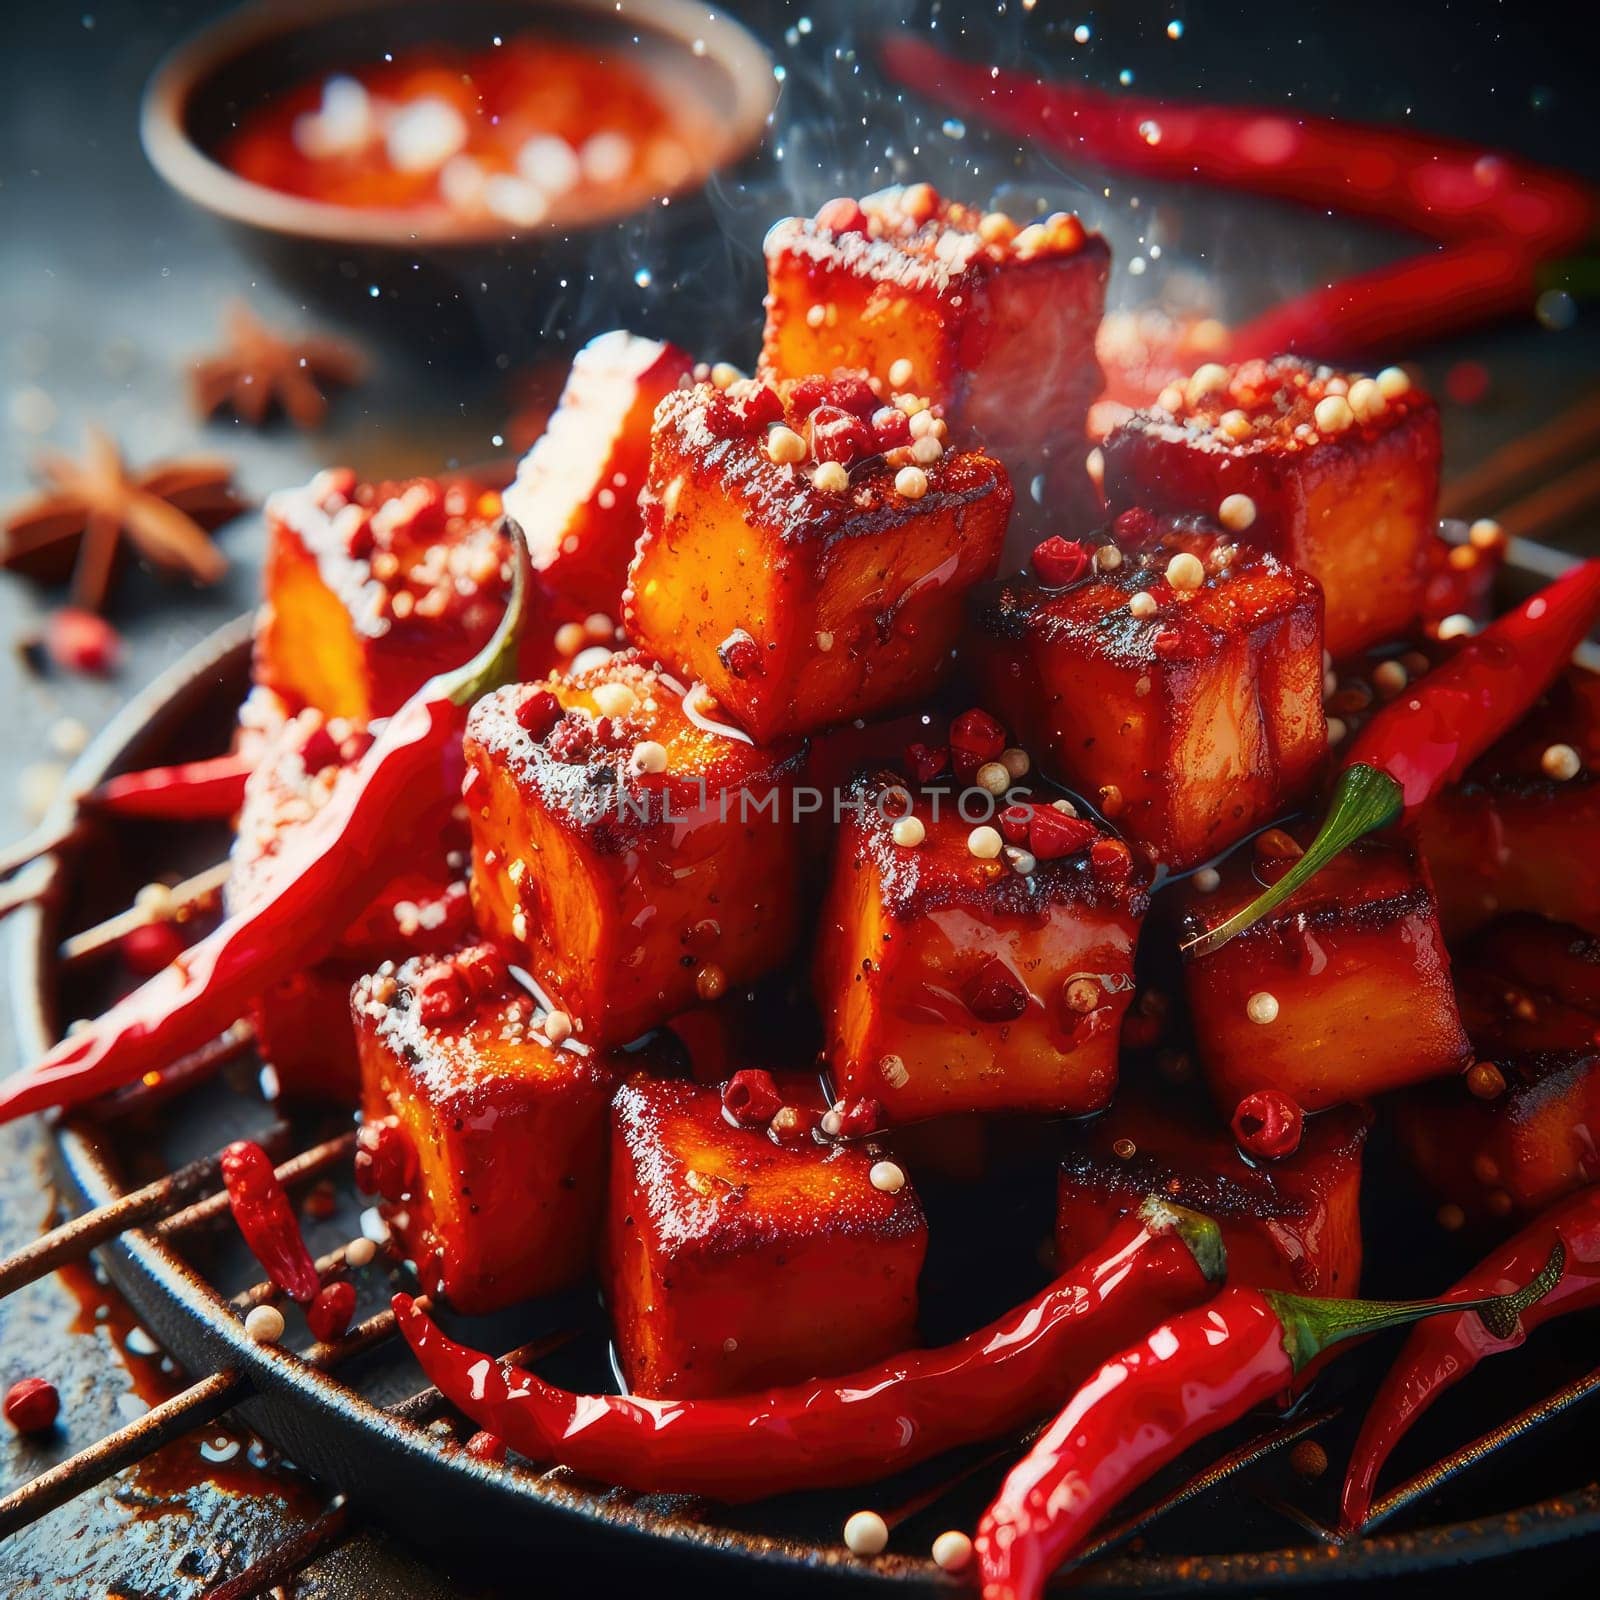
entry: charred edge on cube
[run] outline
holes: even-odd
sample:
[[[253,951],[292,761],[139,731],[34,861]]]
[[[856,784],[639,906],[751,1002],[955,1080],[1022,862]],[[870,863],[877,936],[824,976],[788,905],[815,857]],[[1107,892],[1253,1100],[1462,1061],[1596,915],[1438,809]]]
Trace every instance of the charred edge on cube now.
[[[924,1228],[922,1208],[911,1183],[893,1191],[877,1188],[869,1177],[882,1152],[873,1144],[806,1137],[789,1144],[773,1138],[765,1128],[734,1127],[723,1118],[720,1091],[690,1082],[635,1078],[624,1084],[612,1102],[615,1133],[633,1153],[635,1182],[652,1237],[667,1253],[712,1260],[810,1240],[846,1239],[893,1240],[914,1236]],[[765,1173],[780,1174],[786,1170],[814,1172],[831,1179],[832,1202],[826,1208],[808,1203],[791,1205],[782,1215],[762,1215],[750,1200],[750,1187]],[[689,1174],[697,1170],[677,1152],[684,1146],[710,1151],[733,1168],[735,1178],[709,1172],[693,1206],[683,1202]],[[825,1110],[819,1104],[800,1108],[818,1121]]]
[[[762,749],[702,728],[685,713],[680,686],[638,650],[626,650],[576,674],[556,675],[537,685],[510,686],[487,696],[472,709],[467,742],[485,753],[517,787],[608,854],[621,853],[670,820],[717,810],[726,794],[730,820],[739,821],[739,793],[751,794],[750,826],[771,819],[771,808],[761,815],[753,807],[796,779],[804,764],[804,745],[791,739]],[[553,708],[523,712],[529,698],[544,695],[554,701]],[[663,767],[648,746],[659,746],[667,756]],[[612,711],[613,690],[627,690],[631,704],[617,695]]]
[[[901,469],[879,454],[858,459],[846,470],[846,487],[840,492],[814,487],[803,464],[775,462],[764,447],[764,426],[746,436],[720,436],[708,422],[708,410],[720,392],[703,385],[669,394],[656,410],[656,435],[674,440],[674,449],[664,452],[658,447],[642,503],[646,518],[645,540],[651,538],[669,518],[672,484],[685,472],[709,492],[735,500],[751,524],[774,529],[781,544],[793,548],[874,536],[927,512],[956,510],[994,495],[1011,496],[1010,482],[999,462],[979,451],[949,451],[920,470],[926,477],[926,491],[912,498],[895,487]],[[808,417],[790,415],[788,425],[801,432]]]
[[[1002,853],[991,859],[978,858],[968,847],[969,834],[984,823],[960,819],[954,790],[941,797],[940,819],[935,825],[920,800],[916,814],[925,821],[925,840],[914,850],[896,844],[893,835],[894,823],[907,807],[897,799],[878,810],[877,797],[893,791],[915,796],[906,779],[890,771],[857,776],[845,793],[844,826],[852,843],[857,871],[868,860],[880,878],[883,912],[894,921],[910,921],[933,912],[958,906],[1008,915],[1028,915],[1050,905],[1074,904],[1141,915],[1148,906],[1148,887],[1134,863],[1120,882],[1095,873],[1087,845],[1076,855],[1037,862],[1029,874],[1015,872]],[[1115,841],[1115,836],[1105,832],[1099,837]]]

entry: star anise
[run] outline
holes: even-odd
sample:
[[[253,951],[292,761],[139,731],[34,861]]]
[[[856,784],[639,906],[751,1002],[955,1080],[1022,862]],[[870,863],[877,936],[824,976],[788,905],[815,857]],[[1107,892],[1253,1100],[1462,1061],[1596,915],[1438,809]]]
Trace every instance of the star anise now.
[[[151,565],[202,584],[216,583],[227,570],[227,562],[206,531],[238,513],[243,503],[232,490],[233,465],[218,457],[196,456],[156,464],[137,472],[129,471],[110,436],[90,426],[81,463],[56,451],[41,452],[34,466],[49,488],[6,515],[0,566],[46,581],[58,581],[72,574],[71,605],[95,612],[103,607],[124,538]]]
[[[264,324],[245,304],[235,303],[224,320],[228,346],[217,355],[197,361],[193,370],[193,399],[201,417],[209,417],[227,404],[244,423],[261,425],[275,402],[297,427],[314,430],[325,417],[329,403],[323,390],[330,386],[348,387],[359,382],[366,372],[366,360],[354,347],[332,337],[280,334]]]

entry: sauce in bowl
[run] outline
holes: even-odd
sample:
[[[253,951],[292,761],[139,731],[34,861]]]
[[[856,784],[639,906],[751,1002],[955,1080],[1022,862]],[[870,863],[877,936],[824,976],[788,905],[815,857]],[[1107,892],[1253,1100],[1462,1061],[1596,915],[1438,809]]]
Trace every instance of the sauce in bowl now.
[[[696,150],[715,138],[706,108],[666,94],[660,82],[631,62],[563,42],[524,36],[478,52],[435,46],[307,82],[249,111],[218,153],[237,176],[284,193],[336,206],[503,222],[509,229],[532,227],[565,214],[624,209],[679,186],[697,170]]]

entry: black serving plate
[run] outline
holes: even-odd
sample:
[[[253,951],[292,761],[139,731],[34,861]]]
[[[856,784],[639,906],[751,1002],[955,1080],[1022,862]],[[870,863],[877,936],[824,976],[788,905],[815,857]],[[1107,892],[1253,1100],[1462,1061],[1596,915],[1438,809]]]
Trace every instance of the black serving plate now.
[[[879,1487],[787,1498],[732,1510],[676,1497],[631,1495],[523,1464],[488,1465],[452,1446],[464,1428],[407,1422],[389,1409],[424,1385],[397,1335],[330,1377],[295,1355],[310,1342],[295,1313],[283,1347],[252,1343],[227,1299],[258,1276],[223,1214],[218,1226],[184,1235],[184,1255],[146,1231],[129,1231],[101,1250],[104,1266],[143,1322],[192,1375],[236,1371],[246,1380],[241,1416],[294,1462],[344,1491],[364,1513],[459,1567],[479,1563],[529,1574],[528,1551],[609,1571],[785,1592],[884,1588],[931,1594],[960,1587],[922,1554],[943,1527],[971,1526],[1016,1449],[1016,1441],[950,1456]],[[1421,1591],[1487,1575],[1507,1557],[1526,1564],[1538,1548],[1576,1565],[1600,1528],[1600,1489],[1579,1413],[1593,1393],[1593,1322],[1574,1318],[1543,1331],[1533,1353],[1505,1358],[1435,1409],[1398,1465],[1416,1471],[1442,1458],[1428,1487],[1376,1535],[1341,1546],[1326,1539],[1346,1450],[1392,1343],[1377,1342],[1334,1370],[1290,1419],[1257,1419],[1167,1472],[1116,1530],[1121,1538],[1065,1581],[1086,1595],[1209,1589],[1248,1594],[1401,1579]],[[61,936],[126,906],[140,883],[219,860],[229,843],[226,829],[127,824],[89,841],[56,868],[52,894],[20,914],[11,981],[22,1057],[42,1052],[67,1018],[96,1010],[110,998],[106,975],[64,968],[56,953]],[[95,1121],[83,1115],[55,1127],[61,1183],[71,1207],[96,1207],[236,1137],[258,1134],[285,1113],[264,1100],[254,1063],[235,1064],[149,1111]],[[80,792],[114,771],[219,750],[248,681],[249,617],[208,638],[129,705],[79,760],[69,785]],[[930,1190],[929,1205],[950,1212],[955,1264],[929,1270],[928,1317],[942,1332],[974,1321],[971,1265],[1001,1235],[1029,1241],[1023,1273],[1039,1279],[1030,1248],[1051,1215],[1025,1162],[977,1208]],[[590,1291],[451,1326],[477,1345],[505,1350],[556,1328],[576,1334],[540,1368],[555,1381],[594,1388],[613,1385],[603,1318]],[[1441,1286],[1457,1272],[1415,1196],[1386,1188],[1366,1195],[1376,1288]],[[896,1513],[893,1552],[870,1562],[850,1557],[839,1541],[844,1516],[865,1504]],[[364,1203],[340,1165],[336,1213],[306,1224],[314,1253],[325,1253],[359,1232]],[[1568,559],[1536,546],[1513,546],[1507,598],[1545,581]],[[308,1111],[287,1115],[294,1149],[351,1129],[348,1114]],[[1310,1484],[1288,1470],[1285,1447],[1301,1435],[1322,1440],[1334,1465]],[[403,1273],[359,1272],[360,1319],[380,1313]],[[1559,1389],[1560,1401],[1507,1430],[1503,1420]],[[985,1283],[981,1292],[1008,1303],[1012,1287]],[[1490,1447],[1460,1448],[1490,1429]]]

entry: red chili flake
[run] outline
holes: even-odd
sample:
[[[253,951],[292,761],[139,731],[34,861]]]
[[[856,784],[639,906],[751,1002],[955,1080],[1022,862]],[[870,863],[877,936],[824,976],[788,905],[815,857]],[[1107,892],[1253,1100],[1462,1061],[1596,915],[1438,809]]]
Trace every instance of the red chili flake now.
[[[3,1408],[6,1419],[18,1432],[25,1434],[39,1434],[51,1429],[59,1415],[60,1405],[58,1392],[50,1381],[37,1377],[27,1377],[12,1384],[5,1394]]]
[[[847,466],[876,452],[878,448],[876,436],[870,426],[859,417],[836,405],[824,403],[812,411],[808,423],[812,453],[818,461],[832,461]]]
[[[354,522],[350,528],[346,537],[346,552],[354,560],[364,560],[371,555],[375,547],[375,536],[371,517],[364,515]]]
[[[1034,568],[1044,585],[1055,588],[1065,587],[1078,581],[1088,569],[1092,560],[1090,551],[1079,542],[1066,539],[1058,535],[1045,539],[1033,549],[1032,558]]]
[[[546,748],[555,759],[570,764],[583,763],[594,745],[594,731],[590,723],[576,716],[569,714],[556,724],[547,737]]]
[[[1000,830],[1005,840],[1012,845],[1022,846],[1027,844],[1030,828],[1034,814],[1034,806],[1022,803],[1015,803],[1004,808],[1000,813],[998,819]]]
[[[308,775],[314,775],[331,766],[340,765],[342,761],[340,747],[325,723],[320,723],[310,730],[301,746],[300,753],[303,768]]]
[[[563,708],[555,695],[547,689],[534,689],[523,698],[517,708],[516,721],[536,741],[543,740],[563,715]]]
[[[735,629],[717,647],[718,660],[732,676],[739,679],[762,675],[764,667],[761,648],[755,639],[745,629]]]
[[[880,451],[904,447],[909,444],[911,439],[910,420],[905,412],[894,406],[885,406],[874,411],[869,421]]]
[[[498,1435],[480,1429],[468,1439],[464,1447],[468,1454],[481,1461],[496,1463],[503,1463],[507,1456],[507,1444]]]
[[[1157,519],[1149,509],[1142,507],[1130,507],[1117,515],[1112,521],[1112,531],[1119,542],[1137,547],[1153,537],[1157,528]]]
[[[824,383],[821,400],[846,411],[864,421],[872,416],[882,405],[881,398],[862,374],[846,371],[835,371]]]
[[[1232,1132],[1239,1146],[1248,1154],[1269,1160],[1281,1159],[1294,1153],[1301,1141],[1303,1130],[1303,1111],[1295,1101],[1278,1090],[1257,1090],[1245,1096],[1237,1105],[1231,1123]]]
[[[420,1019],[426,1026],[437,1027],[460,1015],[467,1007],[469,997],[466,983],[453,966],[445,962],[436,962],[422,972],[413,986]]]
[[[335,1214],[338,1208],[338,1192],[331,1180],[321,1179],[313,1186],[302,1203],[302,1209],[305,1214],[317,1220],[325,1220]]]
[[[742,1127],[766,1127],[784,1104],[771,1073],[760,1069],[746,1069],[738,1072],[722,1087],[721,1096],[724,1112],[731,1121]]]
[[[52,614],[46,623],[43,642],[47,655],[61,669],[80,673],[103,676],[113,674],[121,664],[122,642],[118,633],[108,621],[92,612],[68,606]]]
[[[778,1110],[767,1127],[768,1136],[778,1145],[794,1145],[812,1138],[822,1114],[815,1109],[783,1105]]]
[[[956,775],[964,782],[970,782],[979,766],[999,758],[1006,746],[1006,736],[1003,726],[982,709],[974,708],[961,714],[951,723],[948,742]]]
[[[400,1201],[410,1189],[412,1152],[409,1140],[389,1118],[365,1123],[358,1132],[354,1168],[355,1184],[364,1193],[378,1195],[390,1201]]]
[[[831,233],[836,237],[852,233],[868,234],[869,230],[869,220],[866,213],[855,199],[848,197],[838,197],[825,202],[815,214],[815,226]]]
[[[483,1000],[491,999],[504,992],[509,984],[509,969],[500,951],[493,944],[481,943],[465,948],[453,957],[453,963],[475,999]]]
[[[877,1131],[884,1125],[884,1109],[880,1101],[871,1096],[860,1096],[848,1101],[840,1101],[834,1108],[839,1117],[841,1137],[849,1138],[864,1137]]]
[[[1000,1023],[1015,1019],[1027,1009],[1028,997],[1027,990],[999,957],[990,957],[967,984],[965,991],[966,1002],[973,1015],[983,1022]]]
[[[1172,657],[1182,645],[1182,636],[1176,629],[1163,628],[1156,631],[1151,638],[1151,648],[1156,655],[1165,658]]]
[[[730,439],[750,436],[772,423],[782,420],[784,414],[782,402],[774,390],[762,383],[735,394],[719,391],[707,404],[705,416],[708,429],[717,437]]]
[[[950,760],[950,752],[947,746],[931,746],[917,741],[906,746],[905,757],[907,766],[918,783],[927,784],[947,770]]]
[[[185,949],[185,941],[175,925],[166,919],[147,923],[132,929],[120,942],[120,952],[125,963],[131,971],[140,976],[150,976],[166,968]]]
[[[353,1284],[346,1280],[336,1280],[325,1285],[318,1293],[306,1312],[307,1323],[315,1338],[322,1343],[332,1343],[343,1337],[348,1330],[356,1302],[356,1292]]]
[[[1109,885],[1125,882],[1132,871],[1132,857],[1127,845],[1120,840],[1106,837],[1099,837],[1090,848],[1089,857],[1092,874],[1099,882]]]
[[[275,1286],[304,1305],[314,1299],[320,1287],[317,1271],[288,1198],[264,1149],[251,1141],[238,1141],[225,1148],[219,1164],[234,1218],[248,1246]]]
[[[1096,839],[1099,831],[1092,823],[1046,806],[1034,808],[1028,833],[1028,846],[1035,857],[1041,861],[1061,859],[1078,853]]]

